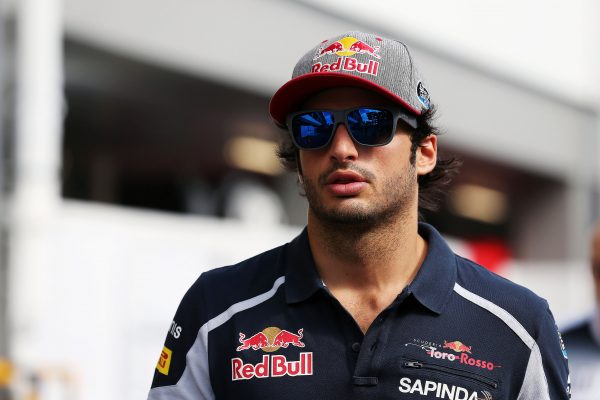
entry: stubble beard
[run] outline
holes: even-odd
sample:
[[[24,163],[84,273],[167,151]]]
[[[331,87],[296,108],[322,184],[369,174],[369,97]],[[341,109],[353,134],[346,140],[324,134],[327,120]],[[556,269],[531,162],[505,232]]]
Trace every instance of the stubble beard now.
[[[357,233],[375,229],[383,225],[389,224],[393,221],[409,217],[417,185],[414,165],[409,162],[409,168],[398,175],[388,178],[377,185],[373,202],[369,204],[360,204],[337,206],[326,206],[322,200],[319,189],[323,187],[328,175],[339,167],[334,167],[319,177],[318,183],[304,177],[303,188],[309,204],[310,210],[323,226],[332,229],[344,229],[348,233],[353,232]],[[370,184],[376,183],[376,178],[370,173],[360,168],[350,166],[345,168],[359,173],[364,177],[369,178]]]

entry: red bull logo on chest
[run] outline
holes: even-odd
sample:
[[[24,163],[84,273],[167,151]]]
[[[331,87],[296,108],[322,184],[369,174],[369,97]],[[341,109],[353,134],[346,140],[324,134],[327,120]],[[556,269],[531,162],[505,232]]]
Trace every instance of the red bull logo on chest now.
[[[241,380],[246,380],[254,378],[262,378],[290,376],[305,376],[313,374],[312,352],[307,352],[299,354],[299,360],[289,360],[283,355],[263,355],[262,361],[256,364],[248,363],[244,363],[241,358],[232,358],[232,381]]]
[[[345,37],[331,44],[325,40],[317,50],[313,60],[316,61],[327,55],[337,55],[338,57],[333,63],[327,63],[317,62],[313,64],[311,72],[316,73],[320,72],[353,71],[377,76],[379,65],[379,61],[371,60],[367,63],[362,63],[351,57],[357,54],[365,54],[378,60],[382,58],[378,53],[380,46],[376,45],[372,46],[353,37]],[[377,41],[382,41],[378,37]]]
[[[303,335],[303,328],[300,329],[295,333],[275,327],[269,327],[247,338],[245,334],[241,332],[239,334],[239,342],[242,344],[236,348],[237,352],[249,349],[256,350],[260,349],[265,352],[272,352],[276,351],[280,348],[288,348],[290,345],[301,348],[306,347],[302,341]]]
[[[246,363],[240,358],[234,358],[231,360],[232,364],[232,381],[256,378],[260,378],[290,376],[297,376],[312,375],[313,367],[313,352],[300,352],[298,360],[288,360],[285,355],[263,355],[262,361],[256,364]],[[260,350],[267,353],[271,353],[283,348],[293,347],[304,348],[303,337],[303,328],[296,331],[296,333],[276,327],[268,327],[257,333],[248,337],[242,332],[239,333],[239,341],[240,345],[235,350],[239,352],[250,350]]]

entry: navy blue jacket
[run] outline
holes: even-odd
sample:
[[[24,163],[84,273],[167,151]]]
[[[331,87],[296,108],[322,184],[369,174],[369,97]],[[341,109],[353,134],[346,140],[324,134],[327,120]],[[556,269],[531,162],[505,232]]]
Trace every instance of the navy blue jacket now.
[[[392,399],[523,400],[568,399],[568,366],[553,317],[546,301],[527,290],[453,253],[436,230],[425,224],[420,224],[419,233],[428,243],[428,254],[416,277],[376,319],[364,335],[350,315],[330,293],[317,274],[310,249],[306,230],[291,242],[237,264],[203,273],[185,295],[175,315],[156,369],[148,400],[180,399],[184,400],[225,399]]]

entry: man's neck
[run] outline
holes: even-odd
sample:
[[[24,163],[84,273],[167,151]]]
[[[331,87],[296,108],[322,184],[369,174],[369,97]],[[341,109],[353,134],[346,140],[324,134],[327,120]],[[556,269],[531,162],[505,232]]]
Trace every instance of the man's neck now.
[[[358,225],[325,223],[309,211],[308,226],[309,241],[318,273],[330,291],[350,314],[364,333],[371,325],[373,321],[402,291],[415,277],[427,253],[427,244],[418,234],[418,225],[415,211],[413,219],[402,216],[387,219],[379,226],[366,227]]]
[[[365,293],[388,292],[397,294],[413,280],[427,253],[427,244],[418,234],[418,223],[416,214],[410,218],[402,216],[375,227],[360,227],[346,226],[324,223],[309,212],[308,229],[309,241],[318,272],[325,283],[330,289],[356,290]]]

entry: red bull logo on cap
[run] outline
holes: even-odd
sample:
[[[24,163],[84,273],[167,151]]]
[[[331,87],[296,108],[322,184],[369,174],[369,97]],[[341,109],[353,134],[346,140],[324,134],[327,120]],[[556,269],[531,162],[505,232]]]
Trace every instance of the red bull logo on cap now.
[[[366,54],[378,59],[382,58],[377,54],[381,46],[371,46],[353,37],[345,37],[337,41],[328,45],[326,40],[322,44],[318,49],[313,59],[315,61],[323,56],[335,54],[339,56],[352,56],[356,54]],[[378,42],[382,40],[377,37]]]
[[[351,57],[357,54],[365,54],[377,59],[382,59],[378,52],[381,46],[377,45],[372,46],[353,37],[348,36],[330,44],[326,41],[322,42],[315,54],[312,61],[316,61],[323,57],[329,55],[337,55],[338,57],[333,63],[325,63],[317,62],[312,66],[311,73],[321,72],[352,71],[373,75],[377,75],[379,62],[371,60],[367,63],[359,63],[356,59]],[[377,38],[378,42],[383,39]]]
[[[285,355],[262,355],[262,361],[256,364],[249,363],[247,364],[240,358],[234,358],[231,360],[232,364],[232,381],[257,378],[312,375],[313,367],[313,352],[301,352],[298,360],[288,360]],[[276,327],[269,327],[249,337],[240,331],[239,336],[239,341],[240,345],[235,350],[241,352],[247,350],[261,350],[268,353],[275,352],[281,348],[296,347],[304,349],[305,345],[302,341],[303,337],[303,328],[299,329],[296,333]]]

